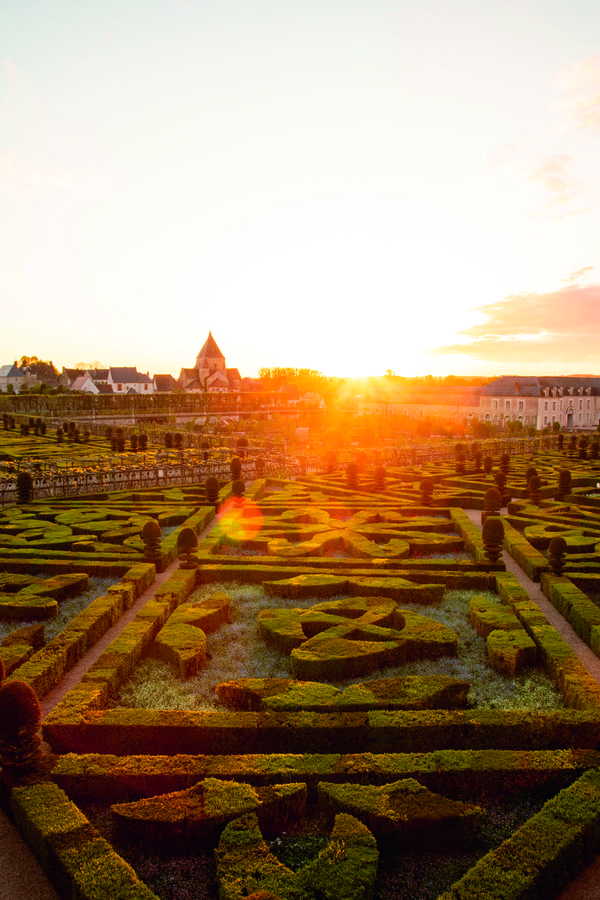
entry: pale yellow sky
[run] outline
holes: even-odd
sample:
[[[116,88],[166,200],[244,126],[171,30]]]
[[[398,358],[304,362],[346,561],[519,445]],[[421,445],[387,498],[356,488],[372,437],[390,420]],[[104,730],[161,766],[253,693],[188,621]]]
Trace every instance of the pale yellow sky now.
[[[253,0],[202,2],[23,0],[0,11],[0,288],[4,321],[0,334],[0,365],[28,353],[51,359],[59,366],[90,360],[172,374],[192,364],[210,329],[230,364],[249,377],[266,365],[310,367],[332,375],[399,374],[600,372],[596,338],[600,306],[600,171],[600,57],[595,39],[600,29],[600,8],[590,0],[491,3],[328,0],[298,4]]]

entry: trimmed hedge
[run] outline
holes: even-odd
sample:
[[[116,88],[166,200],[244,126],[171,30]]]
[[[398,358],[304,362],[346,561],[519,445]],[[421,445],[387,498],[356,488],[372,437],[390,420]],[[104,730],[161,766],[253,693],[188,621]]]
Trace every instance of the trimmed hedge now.
[[[542,578],[542,588],[544,593],[553,605],[571,625],[573,629],[586,644],[591,647],[595,654],[600,656],[600,608],[581,590],[568,578],[544,574]]]
[[[597,708],[548,712],[483,710],[374,711],[365,713],[325,714],[308,712],[274,713],[110,709],[103,711],[89,711],[77,721],[64,715],[61,703],[42,724],[44,738],[56,752],[131,754],[209,753],[226,754],[284,752],[291,746],[301,753],[334,753],[351,746],[359,753],[423,752],[446,748],[461,749],[547,749],[597,746],[600,741],[600,721]],[[72,714],[72,707],[67,703],[63,710]]]
[[[521,535],[505,518],[504,523],[504,547],[515,561],[525,572],[531,580],[539,583],[542,571],[547,571],[549,567],[547,558],[532,546],[523,535]]]
[[[550,896],[555,896],[572,881],[582,868],[600,853],[600,771],[594,769],[583,774],[579,780],[546,803],[542,810],[527,822],[499,847],[486,854],[463,878],[440,896],[438,900],[508,900],[543,900]]]
[[[38,697],[42,698],[57,685],[61,679],[87,652],[97,641],[108,630],[153,581],[155,572],[153,565],[137,564],[128,570],[120,583],[109,588],[108,595],[97,598],[72,620],[67,627],[51,641],[33,655],[24,665],[13,671],[11,677],[26,681],[35,690]]]
[[[74,799],[91,800],[113,798],[114,802],[137,799],[185,789],[208,777],[236,780],[256,785],[302,781],[307,784],[310,797],[314,797],[320,781],[385,784],[403,778],[414,778],[430,789],[451,796],[469,796],[479,799],[493,795],[501,797],[538,784],[550,784],[558,789],[572,783],[574,776],[594,767],[600,767],[600,752],[594,749],[524,750],[440,750],[428,753],[350,754],[314,754],[282,753],[227,755],[148,755],[126,756],[95,754],[68,754],[58,758],[51,778]]]
[[[98,833],[75,805],[57,785],[50,783],[40,783],[12,789],[10,799],[11,809],[21,835],[39,862],[60,896],[81,900],[156,900],[156,896],[137,876],[133,870]]]

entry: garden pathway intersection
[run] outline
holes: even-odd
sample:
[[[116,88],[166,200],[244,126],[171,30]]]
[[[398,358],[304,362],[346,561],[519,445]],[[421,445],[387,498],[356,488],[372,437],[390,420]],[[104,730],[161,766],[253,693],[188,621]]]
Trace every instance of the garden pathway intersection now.
[[[0,900],[60,900],[35,858],[22,840],[16,828],[0,807]],[[170,576],[179,564],[176,559],[162,573],[158,574],[154,582],[119,620],[90,650],[85,656],[40,703],[43,717],[47,716],[71,688],[78,684],[87,671],[157,590]],[[575,633],[571,627],[555,609],[542,592],[539,584],[532,581],[505,551],[503,557],[507,570],[513,574],[540,608],[560,635],[571,647],[592,676],[600,685],[600,660]],[[582,872],[555,900],[600,900],[600,857]],[[481,510],[464,510],[472,522],[481,528]],[[214,527],[214,521],[199,535],[200,539]]]

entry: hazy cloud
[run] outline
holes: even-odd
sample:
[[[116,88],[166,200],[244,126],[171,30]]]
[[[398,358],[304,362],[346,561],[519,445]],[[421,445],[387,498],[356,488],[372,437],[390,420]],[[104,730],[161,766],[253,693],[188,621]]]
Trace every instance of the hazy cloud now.
[[[0,150],[0,196],[26,197],[44,194],[50,192],[57,192],[88,200],[101,200],[110,199],[114,194],[114,188],[107,179],[100,176],[77,173],[70,173],[53,170],[47,167],[27,164],[10,151]]]
[[[586,266],[574,272],[563,280],[566,284],[573,284],[579,281],[585,277],[589,273],[595,270],[596,266]]]
[[[597,336],[600,328],[600,284],[586,285],[570,284],[556,291],[547,293],[526,293],[508,296],[497,304],[477,308],[487,319],[459,333],[465,336],[464,342],[436,348],[435,355],[462,354],[490,363],[538,363],[553,369],[562,361],[577,359],[588,368],[593,363],[600,364],[600,349]],[[592,269],[586,266],[580,273]]]
[[[558,154],[553,156],[540,157],[531,167],[528,176],[529,181],[541,186],[547,198],[546,210],[567,206],[583,194],[583,184],[569,171],[574,162],[572,157],[564,154]]]
[[[565,106],[570,113],[576,127],[583,128],[600,129],[600,54],[577,62],[560,72],[557,78],[558,85],[566,95]]]

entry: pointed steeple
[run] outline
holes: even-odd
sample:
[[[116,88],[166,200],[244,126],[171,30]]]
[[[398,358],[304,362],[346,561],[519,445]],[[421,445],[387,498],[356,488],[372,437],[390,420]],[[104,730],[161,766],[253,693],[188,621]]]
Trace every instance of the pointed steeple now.
[[[197,357],[197,366],[199,361],[219,359],[225,359],[210,331],[209,332],[208,336]]]

